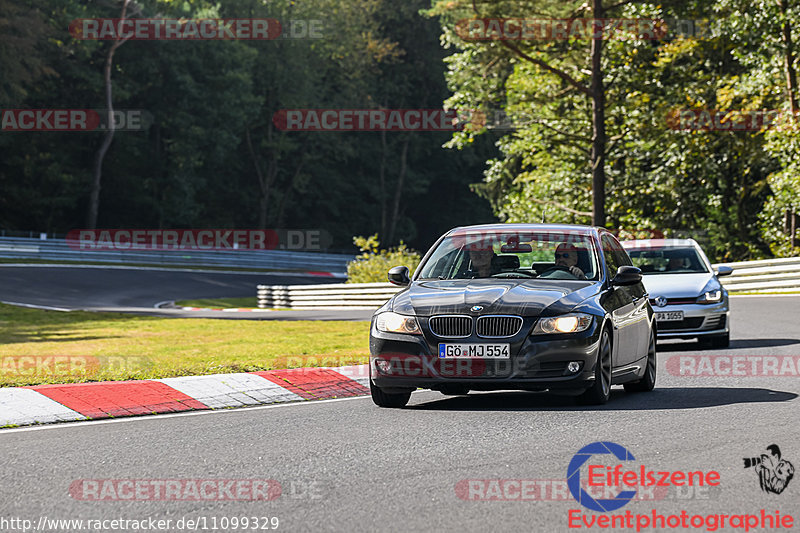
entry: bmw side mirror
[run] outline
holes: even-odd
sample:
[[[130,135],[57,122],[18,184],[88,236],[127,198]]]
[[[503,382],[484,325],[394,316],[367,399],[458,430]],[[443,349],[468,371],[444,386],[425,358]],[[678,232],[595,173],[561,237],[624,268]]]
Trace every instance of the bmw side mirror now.
[[[405,266],[395,266],[388,271],[388,281],[393,284],[400,286],[405,286],[409,284],[410,280],[409,269]]]
[[[620,266],[615,277],[611,281],[611,286],[627,286],[639,283],[642,279],[642,274],[639,268],[632,266]]]
[[[733,268],[729,266],[719,266],[716,270],[716,275],[719,277],[730,275],[732,274],[733,270]]]

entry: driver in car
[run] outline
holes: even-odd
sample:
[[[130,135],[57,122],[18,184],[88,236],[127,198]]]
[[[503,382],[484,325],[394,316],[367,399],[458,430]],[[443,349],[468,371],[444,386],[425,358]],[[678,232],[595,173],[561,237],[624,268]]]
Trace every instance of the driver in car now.
[[[669,258],[669,262],[666,270],[670,271],[681,270],[686,269],[685,262],[685,258],[682,256],[673,256]]]
[[[489,277],[496,273],[492,268],[492,260],[496,255],[492,248],[485,248],[481,249],[473,249],[469,251],[469,257],[471,261],[471,268],[470,272],[476,277]]]
[[[577,267],[578,259],[577,249],[573,245],[566,243],[560,243],[556,249],[555,256],[555,265],[564,267],[573,275],[578,279],[583,280],[587,279],[585,275],[581,269]]]

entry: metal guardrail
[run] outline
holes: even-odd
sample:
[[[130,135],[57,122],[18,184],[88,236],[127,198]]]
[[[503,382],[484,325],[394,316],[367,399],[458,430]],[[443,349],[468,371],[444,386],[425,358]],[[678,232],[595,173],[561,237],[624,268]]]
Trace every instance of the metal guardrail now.
[[[388,283],[359,283],[347,284],[258,286],[258,304],[260,308],[278,307],[302,310],[317,309],[376,309],[382,305],[401,288]],[[724,265],[732,267],[735,271],[729,276],[720,278],[728,292],[759,291],[780,292],[794,290],[800,291],[800,258],[771,259],[769,260],[714,264],[715,268]]]
[[[732,275],[720,278],[720,280],[729,292],[783,292],[800,291],[800,258],[780,258],[767,260],[714,264],[714,268],[725,265],[734,268]]]
[[[344,276],[347,263],[354,259],[354,255],[310,252],[302,252],[275,250],[127,250],[85,250],[75,249],[80,245],[76,240],[71,247],[65,239],[47,239],[0,237],[0,258],[87,262],[117,264],[140,264],[169,266],[218,267],[254,269],[311,271],[329,272],[339,276]]]
[[[379,307],[402,288],[388,283],[356,283],[351,284],[291,285],[287,286],[283,285],[274,286],[258,285],[257,295],[259,308],[266,308],[319,309],[374,309]]]

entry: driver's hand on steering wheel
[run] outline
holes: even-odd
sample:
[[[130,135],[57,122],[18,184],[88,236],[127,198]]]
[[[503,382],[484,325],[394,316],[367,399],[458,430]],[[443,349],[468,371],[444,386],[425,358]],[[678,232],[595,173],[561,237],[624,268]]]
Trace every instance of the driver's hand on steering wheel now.
[[[574,266],[569,267],[569,272],[578,279],[581,280],[585,280],[587,279],[585,275],[581,269],[576,266],[572,265]]]

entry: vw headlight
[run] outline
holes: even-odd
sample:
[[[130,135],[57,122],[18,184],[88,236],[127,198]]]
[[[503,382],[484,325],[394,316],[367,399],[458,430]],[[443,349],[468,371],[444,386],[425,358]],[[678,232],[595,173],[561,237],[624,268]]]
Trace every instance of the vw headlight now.
[[[723,294],[722,287],[714,280],[712,280],[704,287],[702,295],[697,299],[697,304],[713,304],[721,302],[723,298]]]
[[[533,334],[571,333],[575,333],[583,331],[589,328],[592,322],[592,316],[580,313],[574,313],[555,317],[540,318],[534,329]]]
[[[720,289],[710,291],[706,292],[698,298],[697,303],[700,304],[710,304],[719,303],[722,299],[722,290]]]
[[[384,332],[407,334],[420,334],[421,332],[416,317],[402,315],[392,312],[384,312],[377,316],[375,324],[378,330]]]

